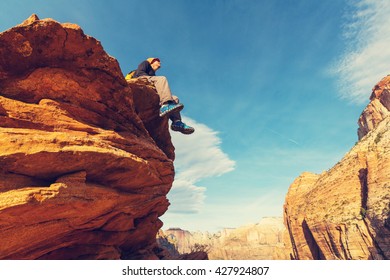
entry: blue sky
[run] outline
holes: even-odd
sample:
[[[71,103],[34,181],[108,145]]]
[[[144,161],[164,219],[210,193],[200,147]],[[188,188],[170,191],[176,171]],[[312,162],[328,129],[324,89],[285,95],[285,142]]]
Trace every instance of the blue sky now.
[[[119,61],[124,74],[133,69],[146,57],[161,57],[162,67],[157,74],[167,76],[173,91],[185,105],[183,113],[186,122],[196,128],[195,134],[188,136],[172,132],[177,155],[175,166],[178,173],[169,197],[172,205],[163,217],[164,228],[179,227],[190,230],[215,230],[258,222],[263,216],[281,216],[284,199],[289,186],[298,175],[305,171],[320,173],[335,165],[357,141],[357,119],[368,101],[373,85],[389,73],[390,2],[365,0],[348,1],[274,0],[185,0],[113,1],[51,0],[19,1],[1,0],[0,31],[5,30],[21,22],[35,12],[41,18],[52,18],[60,22],[69,22],[79,24],[85,33],[98,39],[108,53]]]

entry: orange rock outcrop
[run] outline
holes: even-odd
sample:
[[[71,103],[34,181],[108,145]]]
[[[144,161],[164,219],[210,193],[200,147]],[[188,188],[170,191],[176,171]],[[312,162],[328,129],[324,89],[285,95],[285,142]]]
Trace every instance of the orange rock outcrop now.
[[[50,19],[40,20],[34,15],[22,23],[0,34],[0,259],[158,259],[155,236],[163,224],[158,218],[167,210],[169,203],[166,196],[172,185],[174,174],[173,162],[174,151],[169,134],[167,120],[158,118],[158,97],[150,86],[137,82],[129,85],[125,80],[117,61],[106,53],[98,40],[84,34],[79,26],[66,23],[62,24]]]
[[[371,101],[362,113],[358,121],[359,128],[358,133],[359,140],[364,137],[367,133],[377,127],[380,122],[390,115],[390,74],[384,78],[373,88],[372,93],[370,99]]]
[[[370,103],[363,112],[359,120],[359,128],[358,132],[360,140],[344,157],[341,161],[328,171],[321,174],[303,173],[291,185],[286,196],[284,208],[284,220],[289,233],[292,248],[291,255],[295,259],[390,259],[390,119],[389,115],[390,101],[390,76],[387,76],[374,87]]]

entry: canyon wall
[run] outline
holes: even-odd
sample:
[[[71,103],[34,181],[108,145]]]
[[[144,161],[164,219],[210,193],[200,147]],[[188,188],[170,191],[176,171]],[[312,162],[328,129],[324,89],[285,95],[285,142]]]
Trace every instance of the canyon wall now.
[[[370,102],[358,120],[359,127],[358,132],[359,142],[331,169],[321,174],[315,174],[307,172],[301,174],[291,185],[286,196],[284,208],[284,220],[289,233],[292,249],[291,253],[294,259],[390,259],[390,253],[390,116],[390,76],[387,76],[374,87]]]

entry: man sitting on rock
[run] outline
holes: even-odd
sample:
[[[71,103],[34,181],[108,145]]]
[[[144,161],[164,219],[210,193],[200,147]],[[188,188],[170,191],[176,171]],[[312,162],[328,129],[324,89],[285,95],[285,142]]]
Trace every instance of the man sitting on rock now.
[[[172,122],[171,129],[175,131],[179,131],[184,134],[190,134],[194,132],[194,128],[191,127],[182,122],[180,112],[184,108],[184,104],[179,103],[179,98],[171,94],[171,91],[166,77],[162,76],[156,76],[155,73],[161,66],[159,58],[149,58],[141,63],[140,63],[133,77],[136,78],[143,77],[141,78],[146,78],[149,82],[153,83],[160,98],[160,118],[168,115]]]

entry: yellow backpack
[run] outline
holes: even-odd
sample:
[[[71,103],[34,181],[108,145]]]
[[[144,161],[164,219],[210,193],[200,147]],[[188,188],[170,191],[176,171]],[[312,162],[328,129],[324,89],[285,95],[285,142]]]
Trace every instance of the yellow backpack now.
[[[129,72],[125,77],[126,81],[131,81],[129,80],[134,79],[134,75],[136,71],[137,70],[133,70]]]

